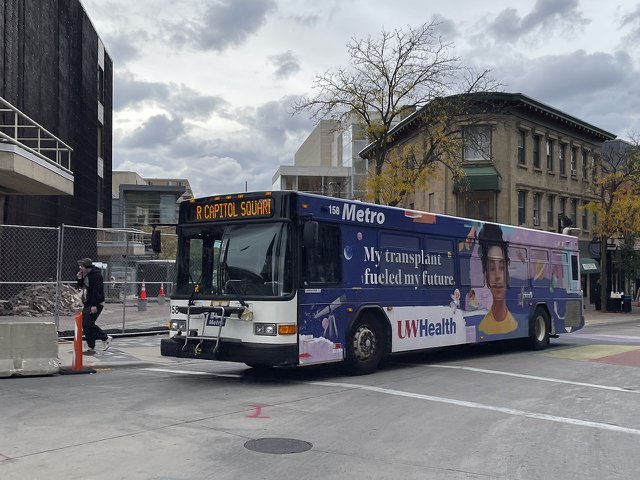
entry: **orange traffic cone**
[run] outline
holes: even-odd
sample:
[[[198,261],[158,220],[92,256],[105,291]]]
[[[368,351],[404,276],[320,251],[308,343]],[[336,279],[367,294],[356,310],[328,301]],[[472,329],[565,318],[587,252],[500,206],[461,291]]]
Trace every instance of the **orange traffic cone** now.
[[[144,279],[143,279],[141,287],[141,290],[138,299],[138,311],[146,311],[147,307],[147,300],[146,289]]]
[[[158,295],[158,304],[164,304],[165,300],[165,294],[163,286],[163,282],[162,281]]]

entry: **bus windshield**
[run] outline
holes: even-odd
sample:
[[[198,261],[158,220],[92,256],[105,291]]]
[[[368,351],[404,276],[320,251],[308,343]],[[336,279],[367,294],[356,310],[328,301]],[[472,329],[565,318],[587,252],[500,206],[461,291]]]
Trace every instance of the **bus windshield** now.
[[[285,222],[269,222],[271,223],[234,225],[204,224],[183,228],[179,238],[180,245],[178,249],[176,291],[177,295],[187,295],[195,299],[242,299],[257,297],[284,297],[293,294],[293,282],[290,224]]]

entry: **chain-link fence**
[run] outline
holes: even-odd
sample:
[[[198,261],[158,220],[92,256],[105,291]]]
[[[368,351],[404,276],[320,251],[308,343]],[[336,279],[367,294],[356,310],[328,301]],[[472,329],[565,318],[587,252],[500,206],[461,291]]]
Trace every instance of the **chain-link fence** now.
[[[101,269],[104,280],[106,303],[111,304],[110,311],[122,306],[122,329],[126,327],[127,305],[135,305],[138,301],[143,283],[150,301],[157,299],[163,292],[166,299],[171,295],[175,261],[175,233],[163,231],[163,249],[162,258],[151,250],[151,232],[128,229],[104,229],[63,225],[59,228],[24,226],[0,225],[0,315],[37,317],[50,316],[55,318],[56,324],[60,330],[59,317],[72,315],[81,308],[76,276],[78,269],[78,259],[89,257],[97,267]]]

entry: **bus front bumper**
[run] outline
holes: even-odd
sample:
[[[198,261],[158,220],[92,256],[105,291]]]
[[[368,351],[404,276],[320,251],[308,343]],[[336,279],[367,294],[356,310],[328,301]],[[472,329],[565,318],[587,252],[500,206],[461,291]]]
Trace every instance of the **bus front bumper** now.
[[[248,343],[231,340],[227,341],[223,338],[219,348],[215,351],[217,339],[203,339],[191,337],[185,343],[185,336],[175,336],[170,338],[161,340],[161,355],[169,357],[241,362],[252,365],[279,366],[298,364],[298,344],[281,345]]]

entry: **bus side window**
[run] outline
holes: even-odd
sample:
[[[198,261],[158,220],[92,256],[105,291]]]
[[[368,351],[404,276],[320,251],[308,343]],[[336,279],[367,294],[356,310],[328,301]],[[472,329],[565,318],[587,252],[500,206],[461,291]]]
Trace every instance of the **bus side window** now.
[[[306,285],[317,284],[338,284],[341,280],[341,272],[340,268],[341,256],[341,251],[340,232],[337,226],[327,224],[319,223],[318,227],[318,246],[311,248],[306,248],[305,255],[305,274],[304,276]]]
[[[518,246],[509,245],[509,285],[516,287],[529,287],[529,263],[526,248]]]

